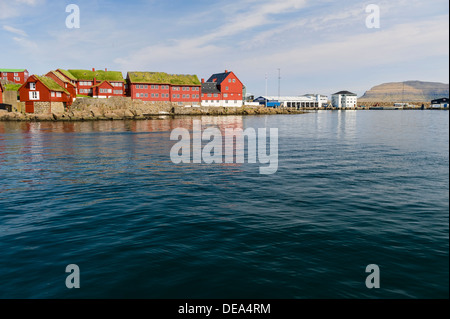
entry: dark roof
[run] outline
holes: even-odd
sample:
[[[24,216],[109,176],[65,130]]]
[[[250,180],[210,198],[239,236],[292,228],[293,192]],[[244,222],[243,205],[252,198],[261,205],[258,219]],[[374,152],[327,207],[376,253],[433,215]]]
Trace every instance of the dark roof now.
[[[449,98],[439,98],[441,99],[432,100],[431,103],[434,104],[440,104],[445,102],[449,102]]]
[[[207,94],[216,93],[220,93],[220,91],[218,87],[218,84],[213,82],[204,82],[206,83],[202,83],[202,93],[209,93]]]
[[[231,72],[228,72],[224,73],[220,73],[214,74],[209,78],[207,82],[217,82],[215,83],[221,84],[228,76]],[[215,81],[214,80],[215,78]]]
[[[357,94],[347,91],[341,91],[333,94],[334,95],[352,95],[357,96]]]

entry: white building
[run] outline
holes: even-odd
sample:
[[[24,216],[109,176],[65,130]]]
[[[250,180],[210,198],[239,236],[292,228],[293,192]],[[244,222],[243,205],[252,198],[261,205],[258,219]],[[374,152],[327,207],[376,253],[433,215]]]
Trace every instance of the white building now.
[[[431,107],[434,108],[448,108],[449,106],[449,98],[440,98],[442,99],[438,99],[431,101]]]
[[[321,95],[308,94],[301,96],[280,96],[282,97],[274,96],[262,96],[256,99],[255,98],[255,102],[259,102],[260,104],[269,106],[270,107],[284,107],[300,109],[301,108],[321,108],[329,102],[327,96]]]
[[[341,91],[332,95],[331,102],[333,107],[338,108],[353,108],[357,107],[357,95],[348,91]]]

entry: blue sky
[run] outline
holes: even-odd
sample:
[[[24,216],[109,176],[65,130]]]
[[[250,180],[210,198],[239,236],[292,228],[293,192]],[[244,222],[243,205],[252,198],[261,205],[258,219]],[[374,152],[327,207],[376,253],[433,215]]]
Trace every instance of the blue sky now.
[[[233,70],[246,86],[248,92],[258,95],[265,94],[265,74],[268,74],[268,94],[278,95],[278,68],[281,69],[281,95],[294,95],[317,93],[328,95],[340,90],[349,90],[361,95],[376,84],[408,80],[419,80],[449,83],[449,6],[447,0],[338,1],[322,0],[169,0],[165,1],[147,0],[130,1],[100,0],[63,1],[45,0],[0,0],[0,68],[27,68],[32,74],[42,74],[57,68],[92,68],[122,71],[125,76],[127,71],[161,71],[171,73],[196,74],[201,78],[207,78],[213,73]],[[78,4],[80,10],[81,24],[79,29],[68,29],[65,24],[67,4]],[[366,6],[373,3],[380,7],[380,29],[366,28]]]

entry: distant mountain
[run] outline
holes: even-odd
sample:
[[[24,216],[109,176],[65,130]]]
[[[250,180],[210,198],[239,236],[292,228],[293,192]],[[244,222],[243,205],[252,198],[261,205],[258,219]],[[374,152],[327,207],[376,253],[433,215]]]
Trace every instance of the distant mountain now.
[[[364,101],[391,102],[430,102],[431,100],[445,97],[449,97],[449,84],[434,82],[409,81],[399,82],[385,83],[374,87],[367,91],[359,100]]]

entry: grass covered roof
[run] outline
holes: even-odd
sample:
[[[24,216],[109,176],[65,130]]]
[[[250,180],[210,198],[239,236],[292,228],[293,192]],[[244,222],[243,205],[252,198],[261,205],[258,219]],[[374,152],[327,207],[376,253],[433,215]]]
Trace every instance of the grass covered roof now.
[[[77,79],[75,80],[87,80],[91,81],[95,78],[99,81],[105,81],[124,82],[123,76],[121,72],[117,71],[107,71],[99,70],[95,71],[89,70],[77,70],[69,69],[71,70],[67,70]]]
[[[46,87],[52,91],[56,91],[63,92],[70,95],[70,94],[67,90],[62,87],[56,82],[52,79],[48,77],[44,76],[36,76],[36,78],[40,80]]]
[[[164,72],[128,72],[128,77],[131,83],[139,83],[160,84],[183,85],[199,85],[201,84],[197,76],[198,75],[186,75],[172,74],[168,74]]]
[[[74,81],[75,81],[78,79],[68,71],[63,69],[58,69],[56,70],[60,72],[70,79]]]

